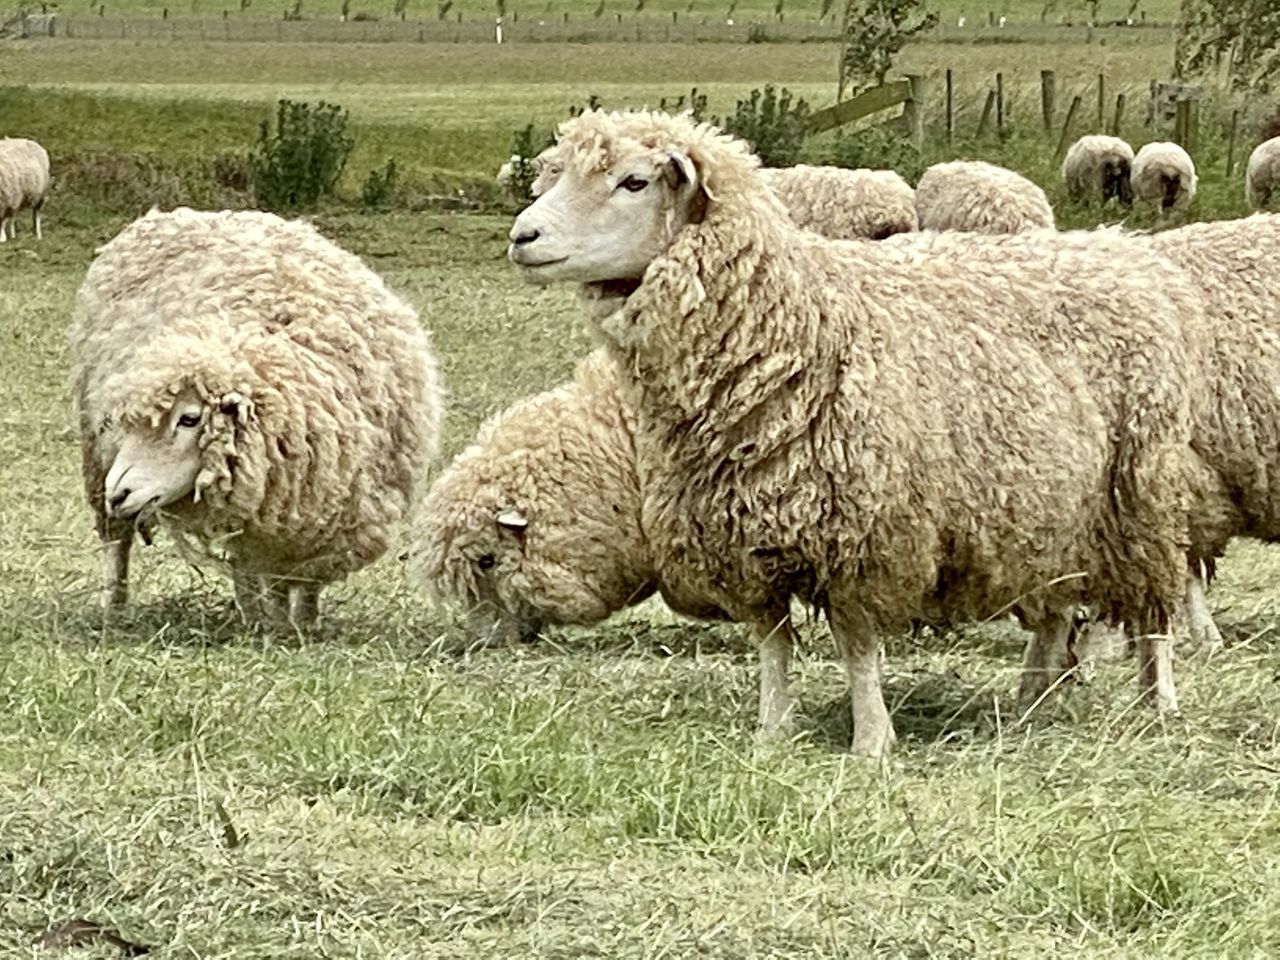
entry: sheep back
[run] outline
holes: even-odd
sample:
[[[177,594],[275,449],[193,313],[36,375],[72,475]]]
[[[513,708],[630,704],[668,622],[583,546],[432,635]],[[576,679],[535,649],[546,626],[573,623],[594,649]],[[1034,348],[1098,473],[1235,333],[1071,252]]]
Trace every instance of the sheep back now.
[[[1110,198],[1109,190],[1111,182],[1122,177],[1127,186],[1135,153],[1130,145],[1118,137],[1097,134],[1082,136],[1068,149],[1060,171],[1070,198],[1075,201],[1090,200],[1104,201]]]
[[[1164,209],[1185,209],[1191,202],[1197,189],[1197,177],[1193,160],[1181,146],[1172,142],[1153,142],[1144,145],[1136,152],[1131,169],[1131,187],[1136,200],[1157,205]]]
[[[1275,137],[1260,144],[1252,151],[1246,169],[1246,200],[1253,209],[1265,209],[1271,205],[1274,192],[1280,183],[1280,137]]]
[[[925,171],[916,187],[916,203],[920,230],[945,230],[993,234],[1016,233],[1030,230],[1055,228],[1054,213],[1044,191],[1032,181],[1008,169],[980,161],[953,161],[933,165]]]
[[[914,189],[893,170],[848,169],[799,165],[794,167],[763,169],[763,173],[769,186],[779,197],[798,226],[834,239],[863,239],[880,240],[898,233],[915,231],[917,224]]]

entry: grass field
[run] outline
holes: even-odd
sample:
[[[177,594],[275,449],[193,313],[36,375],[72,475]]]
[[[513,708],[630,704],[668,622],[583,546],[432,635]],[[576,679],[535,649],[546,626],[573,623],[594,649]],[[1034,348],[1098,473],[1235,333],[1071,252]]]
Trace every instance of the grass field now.
[[[40,956],[26,946],[45,926],[69,916],[94,917],[170,958],[583,958],[1265,957],[1280,954],[1280,678],[1274,549],[1238,544],[1212,593],[1228,648],[1180,661],[1181,716],[1160,722],[1132,704],[1131,664],[1117,662],[1025,723],[1012,710],[1021,635],[1001,623],[889,642],[886,689],[902,743],[883,768],[847,759],[848,704],[824,627],[809,624],[795,685],[803,707],[796,744],[767,750],[754,747],[754,658],[737,630],[677,621],[654,605],[595,630],[562,631],[527,649],[469,649],[453,612],[430,609],[391,559],[327,593],[322,635],[306,641],[269,640],[242,630],[218,575],[186,566],[165,539],[138,556],[134,607],[110,621],[93,610],[97,554],[81,492],[62,338],[73,294],[94,249],[132,216],[65,182],[50,204],[47,239],[0,246],[0,808],[0,956]],[[531,117],[550,121],[593,92],[622,97],[680,94],[696,83],[726,100],[765,81],[829,91],[822,47],[472,49],[55,43],[4,48],[0,117],[48,142],[56,161],[94,151],[143,152],[184,164],[245,146],[276,95],[332,96],[350,107],[360,148],[345,190],[386,151],[419,168],[486,180],[507,151],[511,129]],[[362,256],[415,304],[432,331],[452,390],[446,449],[454,453],[489,412],[565,376],[590,341],[570,295],[523,286],[503,260],[509,215],[400,211],[370,215],[338,203],[318,213],[320,229]],[[1115,82],[1142,86],[1167,49],[958,47],[913,47],[911,61],[934,73],[950,64],[977,79],[1006,66],[1021,117],[1040,64],[1052,63],[1075,85],[1104,68]],[[1042,137],[1026,124],[1009,141],[955,146],[1018,165],[1053,189],[1054,165]],[[1240,213],[1239,183],[1221,178],[1221,143],[1209,140],[1199,215]]]

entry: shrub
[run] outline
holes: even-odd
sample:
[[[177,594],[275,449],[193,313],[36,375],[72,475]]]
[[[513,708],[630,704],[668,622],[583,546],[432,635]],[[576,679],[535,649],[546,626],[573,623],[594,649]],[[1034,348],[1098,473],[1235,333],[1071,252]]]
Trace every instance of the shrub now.
[[[337,105],[320,102],[313,105],[281,99],[278,104],[274,131],[269,120],[262,121],[258,141],[250,157],[250,176],[257,205],[265,209],[278,210],[312,206],[320,197],[332,195],[354,143],[346,133],[348,113]]]
[[[554,136],[539,130],[531,123],[513,133],[511,152],[512,156],[510,175],[503,180],[500,185],[511,198],[522,205],[528,202],[533,182],[536,176],[535,157],[554,142]],[[579,107],[578,114],[583,111]]]
[[[849,133],[841,133],[834,139],[829,156],[829,162],[833,165],[847,168],[892,169],[913,182],[919,178],[924,166],[921,153],[910,140],[892,129],[882,125],[874,125]]]
[[[398,169],[394,158],[389,158],[382,169],[374,169],[370,171],[362,187],[361,197],[363,205],[369,208],[376,208],[388,205],[394,197],[398,178]]]
[[[784,87],[779,93],[771,84],[762,89],[754,89],[746,100],[738,100],[734,115],[716,123],[723,129],[749,142],[765,166],[788,166],[797,163],[806,135],[806,125],[810,110],[806,101],[800,98],[793,99],[792,93]]]
[[[687,95],[682,95],[669,99],[664,97],[660,99],[659,109],[669,113],[676,114],[687,111],[696,120],[703,120],[706,114],[707,100],[706,94],[701,93],[694,86]]]

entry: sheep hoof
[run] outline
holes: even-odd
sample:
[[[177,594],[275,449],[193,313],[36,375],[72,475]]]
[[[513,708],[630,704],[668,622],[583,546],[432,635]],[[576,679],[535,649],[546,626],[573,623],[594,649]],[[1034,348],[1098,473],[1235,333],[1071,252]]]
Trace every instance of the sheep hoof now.
[[[891,723],[887,722],[882,724],[863,724],[855,728],[849,753],[855,756],[879,760],[887,758],[896,743],[896,735]]]

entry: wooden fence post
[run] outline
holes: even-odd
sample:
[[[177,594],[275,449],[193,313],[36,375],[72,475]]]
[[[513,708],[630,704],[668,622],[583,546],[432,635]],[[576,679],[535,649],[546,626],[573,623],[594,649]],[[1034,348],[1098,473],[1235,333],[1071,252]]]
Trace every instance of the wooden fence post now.
[[[1190,106],[1190,101],[1184,99],[1177,101],[1175,109],[1174,141],[1186,149],[1187,147]]]
[[[1051,136],[1056,106],[1056,73],[1052,70],[1041,70],[1041,98],[1043,123],[1046,136]]]
[[[976,136],[980,138],[985,131],[994,108],[996,99],[996,91],[989,90],[980,119]]]
[[[906,79],[909,85],[909,94],[903,105],[902,121],[908,136],[917,149],[921,149],[923,145],[923,125],[925,90],[924,79],[919,75],[907,75]]]
[[[1065,117],[1054,156],[1055,161],[1062,156],[1066,149],[1074,120],[1082,104],[1082,99],[1081,95],[1075,95]]]
[[[997,133],[999,137],[1003,138],[1005,134],[1005,102],[1003,72],[997,72],[996,77],[996,121]]]
[[[945,123],[946,141],[949,146],[952,142],[954,131],[954,105],[953,72],[949,67],[945,73]]]
[[[1238,108],[1233,110],[1230,123],[1226,161],[1225,177],[1229,179],[1233,175],[1236,143],[1240,113]]]
[[[1115,107],[1110,132],[1112,136],[1119,136],[1123,116],[1126,104],[1126,94],[1121,93],[1116,96]]]
[[[1098,76],[1097,97],[1097,128],[1100,130],[1104,129],[1105,124],[1106,100],[1106,86],[1105,75],[1100,73]]]

